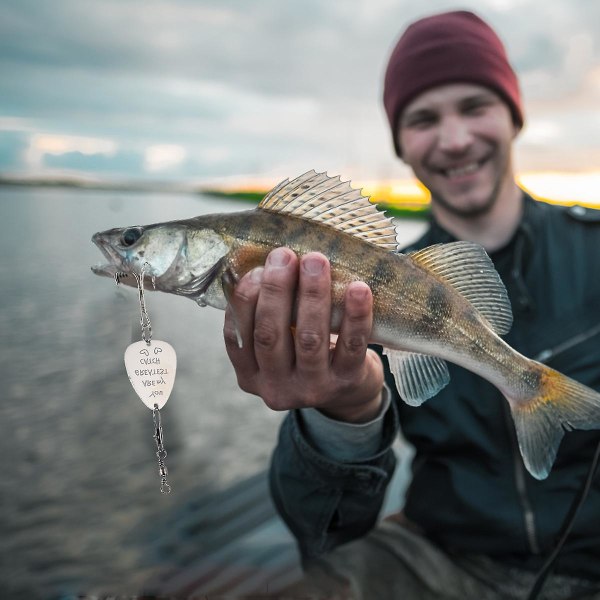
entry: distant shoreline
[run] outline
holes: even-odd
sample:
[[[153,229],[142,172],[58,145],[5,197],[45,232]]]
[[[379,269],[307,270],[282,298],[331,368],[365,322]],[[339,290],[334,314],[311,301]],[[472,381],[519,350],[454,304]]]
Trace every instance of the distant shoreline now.
[[[255,205],[259,203],[268,190],[260,191],[235,190],[229,191],[198,187],[189,187],[161,182],[99,182],[65,178],[34,178],[28,179],[12,177],[0,176],[0,186],[34,187],[47,188],[61,188],[106,191],[156,193],[183,193],[193,195],[208,195],[225,199],[246,201]],[[421,220],[429,217],[429,204],[396,201],[393,205],[385,202],[374,202],[378,208],[390,216],[406,219],[414,219]]]
[[[0,175],[0,187],[4,186],[48,188],[54,189],[59,188],[103,191],[172,194],[205,195],[226,199],[245,201],[256,205],[270,189],[243,188],[241,184],[236,190],[228,185],[228,189],[208,187],[208,184],[186,184],[164,181],[96,181],[67,177],[29,177]],[[430,217],[430,207],[427,192],[419,197],[394,190],[388,185],[369,189],[370,202],[389,215],[400,218],[421,220]],[[600,202],[574,199],[553,199],[537,193],[518,180],[519,186],[539,201],[566,206],[580,205],[587,208],[600,209]]]
[[[87,181],[79,179],[63,178],[25,178],[0,176],[0,186],[36,187],[67,188],[113,191],[165,192],[192,193],[200,193],[195,189],[162,182],[115,182]]]
[[[407,219],[423,219],[428,218],[430,212],[428,204],[405,202],[397,202],[393,205],[383,202],[373,202],[380,210],[384,211],[390,216]],[[267,191],[230,191],[214,190],[204,189],[202,193],[213,196],[229,199],[233,199],[247,201],[257,204],[265,195]]]

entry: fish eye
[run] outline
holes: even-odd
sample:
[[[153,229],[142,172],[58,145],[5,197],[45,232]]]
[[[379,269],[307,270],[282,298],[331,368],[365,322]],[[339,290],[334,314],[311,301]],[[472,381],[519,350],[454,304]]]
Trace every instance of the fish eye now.
[[[143,232],[142,229],[137,227],[132,227],[134,228],[129,228],[124,231],[121,237],[122,244],[125,246],[131,246],[141,238]]]

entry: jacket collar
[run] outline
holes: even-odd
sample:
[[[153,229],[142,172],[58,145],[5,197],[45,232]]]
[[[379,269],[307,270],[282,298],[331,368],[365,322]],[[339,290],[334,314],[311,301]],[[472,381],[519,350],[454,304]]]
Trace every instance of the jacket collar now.
[[[504,249],[514,245],[516,239],[521,235],[525,235],[530,243],[533,243],[534,237],[534,231],[541,216],[539,202],[535,201],[528,193],[522,190],[523,202],[523,215],[517,229],[508,243],[505,247],[496,252],[502,252]],[[456,237],[447,231],[430,214],[429,221],[429,227],[422,237],[404,250],[406,252],[431,245],[441,243],[447,243],[457,241]]]

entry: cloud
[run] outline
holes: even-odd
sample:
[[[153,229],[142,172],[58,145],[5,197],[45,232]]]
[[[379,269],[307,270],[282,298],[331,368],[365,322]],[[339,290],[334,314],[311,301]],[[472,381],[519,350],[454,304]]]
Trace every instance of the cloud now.
[[[117,149],[117,145],[114,141],[105,139],[79,136],[71,136],[40,133],[29,136],[29,143],[24,158],[29,167],[37,168],[48,162],[45,157],[55,155],[64,155],[69,154],[78,156],[91,155],[106,155],[111,156],[115,154]]]
[[[4,4],[0,30],[0,136],[4,122],[17,134],[3,144],[15,161],[24,151],[6,146],[29,137],[31,149],[23,168],[46,168],[59,159],[44,160],[52,152],[38,149],[35,135],[111,140],[113,153],[74,145],[62,150],[63,161],[106,170],[112,156],[137,156],[141,163],[132,164],[132,175],[201,177],[215,173],[280,172],[304,167],[344,171],[347,176],[390,176],[407,172],[393,155],[380,97],[385,60],[404,26],[422,15],[456,7],[452,0],[432,0],[425,6],[406,0],[346,0],[340,3],[306,0],[302,3],[273,0],[103,0],[57,0],[51,3],[23,0]],[[564,144],[569,144],[571,157],[588,155],[595,145],[584,120],[592,118],[599,99],[600,5],[587,0],[547,3],[541,12],[538,0],[465,0],[462,5],[473,8],[497,28],[521,77],[529,126],[522,137],[520,157],[536,152],[534,163],[558,161]],[[180,147],[170,160],[160,158],[155,147]],[[554,139],[556,149],[539,147]]]
[[[55,154],[45,154],[41,159],[41,166],[44,171],[50,169],[60,173],[79,173],[88,176],[95,174],[106,175],[123,178],[143,176],[146,171],[142,154],[131,152],[118,152],[110,155],[99,153],[84,153],[77,151]]]
[[[145,170],[151,173],[166,171],[182,164],[186,157],[186,152],[184,148],[178,145],[170,144],[160,144],[149,146],[145,151]]]

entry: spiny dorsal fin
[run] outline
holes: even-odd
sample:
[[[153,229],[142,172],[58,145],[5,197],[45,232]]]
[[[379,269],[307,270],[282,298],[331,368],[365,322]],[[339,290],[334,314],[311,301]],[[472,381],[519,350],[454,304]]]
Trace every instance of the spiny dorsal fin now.
[[[367,242],[392,251],[397,249],[396,230],[392,220],[370,203],[367,197],[362,195],[360,191],[351,187],[349,182],[342,182],[340,177],[330,177],[325,173],[319,174],[312,170],[291,181],[284,180],[269,192],[259,204],[259,209],[289,214],[308,220],[315,221],[360,238]]]
[[[459,291],[489,323],[497,334],[507,334],[512,324],[512,311],[509,299],[504,285],[491,260],[483,248],[474,242],[459,241],[445,244],[437,244],[409,254],[412,259],[422,267],[439,277]]]

